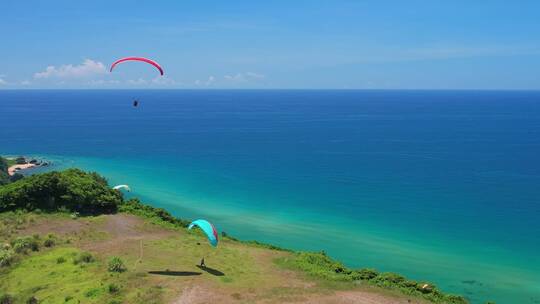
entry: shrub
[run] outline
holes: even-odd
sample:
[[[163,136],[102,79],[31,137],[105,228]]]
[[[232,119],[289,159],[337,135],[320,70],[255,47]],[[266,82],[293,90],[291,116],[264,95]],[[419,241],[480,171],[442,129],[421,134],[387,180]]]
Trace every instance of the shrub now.
[[[56,237],[52,234],[48,234],[46,238],[43,242],[43,245],[46,247],[53,247],[56,243]]]
[[[26,304],[38,304],[38,302],[37,298],[36,298],[33,296],[32,296],[26,300]]]
[[[374,281],[380,285],[395,285],[402,286],[406,279],[402,276],[398,274],[389,272],[387,273],[383,273],[378,276]]]
[[[417,289],[418,287],[418,283],[416,281],[410,280],[406,280],[402,283],[403,285],[404,286],[409,288],[413,288]]]
[[[296,255],[295,262],[296,266],[310,274],[316,276],[331,280],[344,281],[352,281],[354,278],[352,271],[348,270],[343,264],[334,260],[327,256],[324,252],[318,253],[301,252]]]
[[[439,297],[443,298],[446,303],[457,304],[467,304],[469,303],[464,297],[455,295],[443,295],[439,292],[438,291]]]
[[[14,259],[15,255],[12,249],[0,249],[0,267],[3,267],[10,266]]]
[[[90,263],[95,261],[95,259],[90,252],[80,252],[74,259],[74,261],[73,261],[75,265],[83,263]]]
[[[51,238],[47,238],[49,239],[45,239],[43,244],[44,244],[45,247],[53,247],[55,244],[55,240]]]
[[[113,283],[112,283],[108,285],[108,292],[112,294],[119,292],[120,288],[119,286]]]
[[[3,294],[5,295],[0,295],[0,304],[11,304],[15,303],[14,300],[14,299],[11,295],[7,294]]]
[[[89,290],[84,293],[84,296],[88,298],[92,298],[97,297],[100,293],[100,289],[98,288],[94,288]]]
[[[63,257],[58,257],[56,261],[58,265],[59,264],[66,262],[66,259]]]
[[[119,211],[129,213],[147,218],[152,219],[171,224],[176,227],[188,227],[190,222],[185,220],[180,219],[173,216],[168,212],[161,208],[157,208],[141,203],[139,199],[133,198],[122,203],[119,207]]]
[[[376,270],[372,269],[361,269],[356,271],[357,275],[359,280],[371,280],[377,277],[378,276],[378,272]]]
[[[25,178],[23,177],[25,176],[20,173],[17,173],[13,174],[13,175],[9,177],[9,182],[15,182],[19,180]]]
[[[118,257],[113,257],[109,260],[108,267],[108,271],[111,272],[116,272],[120,273],[126,271],[127,269],[122,260]]]
[[[291,252],[291,250],[277,246],[270,244],[265,243],[253,240],[249,241],[240,241],[237,239],[236,239],[233,237],[228,236],[228,238],[234,241],[238,241],[242,243],[247,244],[258,247],[272,250],[281,251],[286,251]]]
[[[37,251],[39,250],[39,246],[38,239],[39,238],[26,236],[27,237],[19,237],[12,241],[11,244],[13,248],[16,253],[26,253],[29,251],[27,250]]]

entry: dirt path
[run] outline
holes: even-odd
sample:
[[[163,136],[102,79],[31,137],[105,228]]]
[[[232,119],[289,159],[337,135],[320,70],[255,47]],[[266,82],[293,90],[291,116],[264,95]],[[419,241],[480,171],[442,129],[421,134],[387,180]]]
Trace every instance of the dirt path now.
[[[178,298],[171,303],[174,304],[203,304],[220,303],[224,304],[241,303],[259,303],[263,304],[278,303],[305,304],[409,304],[414,303],[416,304],[425,303],[387,295],[382,295],[376,292],[362,291],[339,291],[328,295],[314,294],[307,296],[303,296],[298,299],[255,299],[249,296],[247,297],[243,296],[239,293],[228,294],[198,285],[186,287]]]
[[[305,301],[301,302],[293,302],[296,303],[300,303],[305,304],[309,303],[316,304],[399,304],[418,303],[422,302],[416,302],[410,301],[406,299],[388,296],[373,292],[363,291],[339,291],[332,295],[322,296],[318,296],[312,297]]]
[[[27,227],[17,233],[23,235],[42,234],[44,235],[50,233],[63,236],[79,233],[85,229],[88,225],[87,221],[79,220],[68,220],[64,218],[49,218],[45,219],[41,219],[37,221],[27,225]]]
[[[81,217],[76,219],[56,218],[51,218],[41,219],[29,225],[17,233],[20,235],[44,234],[52,233],[61,236],[69,236],[83,239],[81,244],[84,249],[97,251],[108,250],[115,247],[121,247],[123,242],[127,241],[148,240],[153,240],[167,237],[174,234],[174,232],[149,225],[142,218],[127,214],[115,214],[113,215],[103,215],[97,218],[89,218]]]
[[[103,221],[99,224],[95,226],[95,230],[99,233],[105,233],[107,236],[106,240],[100,241],[93,241],[82,245],[84,249],[97,251],[110,251],[116,248],[122,247],[124,242],[143,241],[141,240],[147,241],[165,238],[174,234],[174,232],[156,227],[148,225],[140,218],[132,215],[124,214],[117,214],[113,215],[105,215]]]

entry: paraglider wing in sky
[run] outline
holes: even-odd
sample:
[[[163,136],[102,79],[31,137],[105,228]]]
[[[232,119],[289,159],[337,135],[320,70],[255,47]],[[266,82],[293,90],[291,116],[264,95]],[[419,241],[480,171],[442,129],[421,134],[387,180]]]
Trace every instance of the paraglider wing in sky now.
[[[216,247],[218,243],[218,235],[217,231],[213,225],[209,222],[205,220],[201,219],[194,221],[189,225],[188,229],[192,229],[195,226],[199,227],[206,235],[209,241],[212,246]]]
[[[129,192],[131,191],[130,187],[127,185],[116,185],[118,186],[114,186],[113,189],[116,190],[124,189],[128,191]]]
[[[158,69],[162,77],[164,74],[164,72],[161,66],[156,62],[150,59],[145,58],[141,57],[125,57],[127,58],[123,58],[116,61],[111,65],[110,71],[111,73],[116,66],[117,65],[123,62],[130,61],[138,61],[147,63],[152,65]]]

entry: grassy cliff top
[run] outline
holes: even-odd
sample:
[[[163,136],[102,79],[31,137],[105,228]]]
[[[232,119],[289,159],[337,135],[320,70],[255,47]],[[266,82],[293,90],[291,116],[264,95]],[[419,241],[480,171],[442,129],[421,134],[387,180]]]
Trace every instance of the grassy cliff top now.
[[[399,289],[378,287],[366,281],[353,281],[341,278],[332,279],[306,271],[298,264],[306,262],[300,253],[269,249],[259,245],[247,244],[223,237],[217,249],[210,247],[202,234],[177,227],[170,227],[156,223],[151,219],[124,213],[84,217],[74,217],[62,213],[46,214],[5,212],[0,215],[1,230],[0,241],[14,253],[8,264],[0,268],[0,292],[11,297],[15,303],[24,303],[34,296],[41,303],[284,303],[288,302],[311,303],[429,303],[426,299],[404,294]],[[110,270],[112,257],[118,257],[123,265],[118,272]],[[204,256],[207,268],[196,266]]]
[[[97,174],[71,169],[66,171],[34,175],[0,187],[0,303],[278,303],[467,303],[463,298],[442,293],[430,283],[412,281],[393,273],[380,273],[370,269],[352,270],[322,253],[296,252],[252,241],[245,242],[223,235],[217,248],[212,248],[199,230],[186,230],[187,221],[174,217],[165,210],[146,205],[135,199],[125,201],[119,191],[111,190],[104,179]],[[207,267],[196,266],[204,256]]]

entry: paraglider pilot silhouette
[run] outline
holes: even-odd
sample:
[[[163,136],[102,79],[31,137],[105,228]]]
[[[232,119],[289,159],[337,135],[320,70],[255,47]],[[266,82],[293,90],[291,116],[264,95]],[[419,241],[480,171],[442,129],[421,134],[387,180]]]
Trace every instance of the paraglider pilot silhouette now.
[[[164,74],[163,68],[156,62],[150,59],[145,58],[141,57],[126,57],[120,59],[116,61],[111,65],[110,72],[112,72],[115,67],[119,64],[128,61],[137,61],[147,63],[155,67],[159,72],[162,77]],[[133,103],[133,107],[138,107],[139,103],[138,99],[134,99]]]

